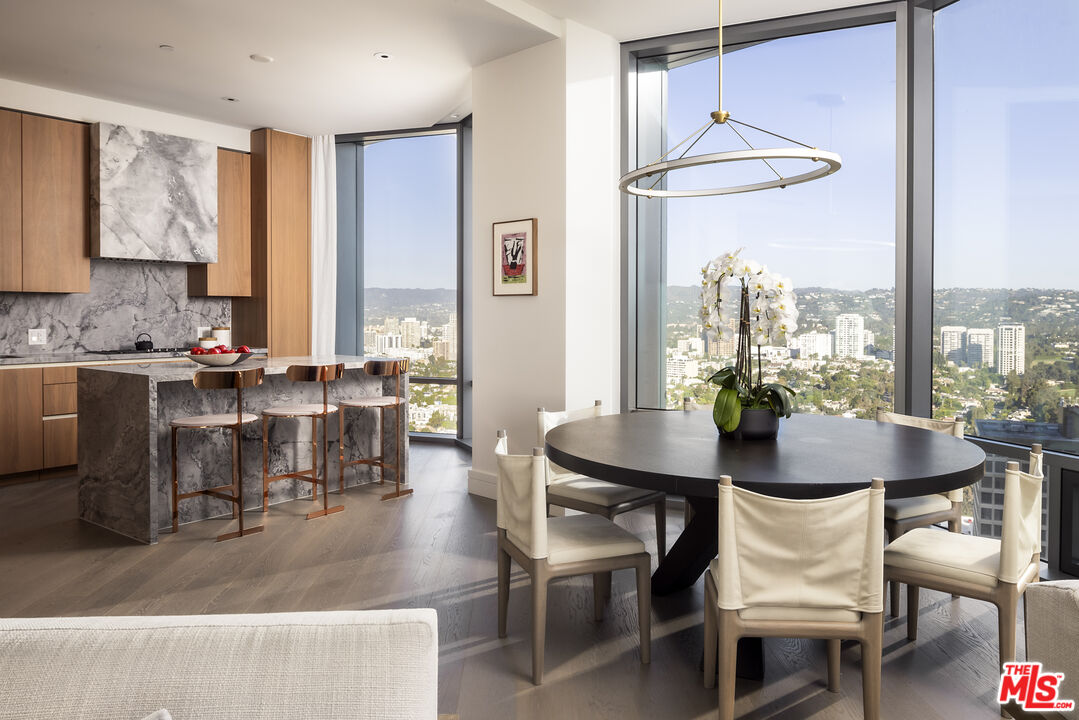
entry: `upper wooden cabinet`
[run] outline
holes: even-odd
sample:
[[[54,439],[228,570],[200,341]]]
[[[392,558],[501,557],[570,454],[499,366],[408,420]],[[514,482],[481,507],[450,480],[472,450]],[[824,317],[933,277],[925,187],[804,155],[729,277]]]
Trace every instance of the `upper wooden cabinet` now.
[[[0,290],[31,292],[88,292],[90,287],[89,235],[89,132],[86,124],[0,110],[0,228]]]
[[[188,266],[188,294],[192,296],[224,296],[245,297],[251,295],[251,167],[249,154],[230,150],[218,149],[218,262]]]
[[[310,199],[310,172],[311,144],[309,138],[269,129],[262,129],[251,132],[251,207],[252,275],[251,298],[233,301],[232,336],[235,342],[268,347],[270,356],[306,355],[310,353],[311,308]]]

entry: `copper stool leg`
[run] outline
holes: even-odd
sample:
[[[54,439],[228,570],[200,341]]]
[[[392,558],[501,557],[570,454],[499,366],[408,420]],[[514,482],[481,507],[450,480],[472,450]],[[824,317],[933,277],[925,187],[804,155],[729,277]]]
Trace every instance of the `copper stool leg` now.
[[[268,421],[267,416],[263,415],[261,419],[262,423],[262,451],[263,459],[262,482],[263,510],[264,513],[268,512],[268,460]]]
[[[344,406],[340,406],[338,410],[339,440],[339,488],[338,492],[343,495],[344,489],[344,464],[345,460],[344,451]]]
[[[411,495],[414,492],[412,488],[401,490],[401,410],[402,404],[395,405],[395,427],[394,431],[395,441],[395,465],[394,469],[395,477],[395,491],[385,495],[380,499],[385,500]],[[383,461],[383,473],[384,471],[384,459]]]
[[[318,494],[318,450],[317,435],[318,417],[311,417],[312,427],[312,467],[311,471],[312,483],[312,502],[316,502]]]
[[[171,427],[171,449],[172,453],[171,462],[172,475],[171,482],[172,506],[172,533],[178,533],[178,488],[177,465],[177,427]]]
[[[329,496],[328,484],[329,480],[328,465],[327,424],[329,416],[325,415],[322,417],[323,425],[323,471],[324,479],[322,483],[323,488],[324,508],[320,510],[312,512],[307,515],[307,519],[312,519],[343,511],[345,506],[339,505],[332,507],[329,506]],[[316,472],[316,484],[314,487],[314,492],[317,496],[318,485]],[[318,417],[314,417],[312,422],[317,424]]]

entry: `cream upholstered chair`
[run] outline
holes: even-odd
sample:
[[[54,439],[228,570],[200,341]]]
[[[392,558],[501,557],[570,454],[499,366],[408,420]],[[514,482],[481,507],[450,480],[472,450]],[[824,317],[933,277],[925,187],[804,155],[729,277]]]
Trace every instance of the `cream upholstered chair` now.
[[[898,499],[885,499],[885,530],[891,542],[910,530],[921,527],[926,527],[947,521],[950,532],[961,532],[963,488],[944,493]],[[964,420],[960,417],[948,420],[937,420],[900,414],[877,409],[876,421],[930,430],[960,438],[964,438]],[[898,583],[890,583],[890,613],[894,618],[899,616],[900,588]]]
[[[546,615],[547,585],[552,580],[566,576],[593,575],[595,620],[601,620],[606,591],[604,580],[614,570],[635,568],[638,606],[641,663],[650,663],[650,580],[651,558],[641,540],[607,519],[591,514],[551,518],[546,515],[546,460],[542,448],[534,448],[531,456],[508,454],[508,440],[504,430],[499,430],[496,446],[498,473],[497,487],[498,565],[498,637],[506,638],[511,557],[530,575],[532,588],[532,678],[536,685],[542,684]]]
[[[734,487],[730,476],[723,475],[719,487],[719,552],[706,574],[704,684],[713,687],[718,644],[719,720],[733,719],[737,642],[740,637],[828,638],[828,689],[836,693],[839,687],[840,640],[858,640],[862,649],[864,718],[879,719],[883,613],[883,480],[874,477],[869,488],[828,499],[796,500],[769,497]]]
[[[1064,673],[1057,697],[1079,702],[1079,654],[1076,650],[1079,645],[1079,580],[1061,580],[1031,584],[1024,594],[1025,618],[1026,660],[1041,662],[1045,672]],[[1018,713],[1013,706],[1007,706],[1008,711],[1015,717],[1036,717],[1031,713]],[[1043,717],[1062,718],[1068,715],[1049,713]]]
[[[664,560],[666,552],[666,495],[662,492],[625,486],[596,479],[575,473],[547,460],[548,474],[547,504],[563,507],[601,516],[610,519],[620,514],[650,505],[655,506],[658,558]],[[547,432],[559,425],[573,421],[602,416],[602,403],[598,399],[592,407],[574,411],[551,412],[538,407],[538,446],[543,447]]]
[[[998,616],[1000,665],[1014,660],[1018,601],[1028,584],[1037,581],[1040,565],[1042,466],[1041,445],[1034,444],[1029,459],[1029,473],[1020,472],[1018,462],[1011,461],[1006,464],[1002,534],[1001,540],[938,531],[930,528],[912,530],[889,544],[884,551],[885,579],[907,584],[907,636],[912,642],[917,636],[919,588],[923,587],[990,602],[997,606]]]

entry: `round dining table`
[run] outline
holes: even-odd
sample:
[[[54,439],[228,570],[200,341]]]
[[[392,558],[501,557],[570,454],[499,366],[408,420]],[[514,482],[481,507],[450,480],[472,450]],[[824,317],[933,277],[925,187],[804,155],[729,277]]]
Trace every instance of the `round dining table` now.
[[[946,434],[901,425],[825,415],[797,414],[781,420],[778,438],[764,442],[720,437],[709,411],[639,411],[576,421],[557,426],[546,434],[546,451],[550,460],[566,469],[601,480],[683,496],[693,509],[692,518],[651,577],[653,595],[665,595],[693,586],[718,552],[717,499],[720,475],[731,475],[734,485],[766,495],[796,499],[829,497],[868,487],[873,476],[884,478],[887,498],[904,498],[949,491],[972,484],[983,476],[985,453],[974,444]]]
[[[774,440],[754,441],[720,437],[709,411],[639,411],[569,422],[551,429],[545,437],[548,459],[571,471],[610,482],[683,496],[693,510],[691,518],[652,576],[652,594],[667,595],[695,585],[718,551],[718,484],[721,475],[730,475],[735,486],[770,496],[797,499],[829,497],[868,487],[873,477],[882,477],[887,498],[905,498],[958,489],[978,481],[984,473],[985,454],[978,446],[950,435],[896,424],[832,416],[797,414],[781,420],[779,434]],[[739,639],[737,676],[761,680],[764,670],[763,651],[760,638]]]

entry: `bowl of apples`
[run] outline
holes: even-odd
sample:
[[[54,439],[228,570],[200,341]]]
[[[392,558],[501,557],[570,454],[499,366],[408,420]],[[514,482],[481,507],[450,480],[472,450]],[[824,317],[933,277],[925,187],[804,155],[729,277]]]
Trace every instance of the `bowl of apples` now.
[[[228,366],[244,361],[252,355],[251,349],[247,345],[243,345],[233,348],[223,345],[210,348],[194,347],[185,355],[189,359],[200,364],[210,366]]]

